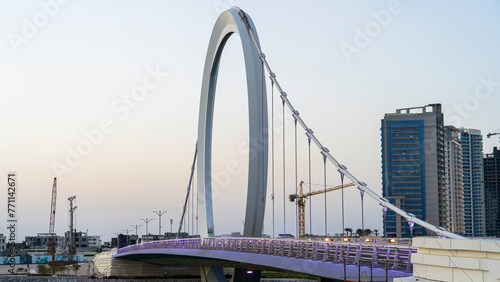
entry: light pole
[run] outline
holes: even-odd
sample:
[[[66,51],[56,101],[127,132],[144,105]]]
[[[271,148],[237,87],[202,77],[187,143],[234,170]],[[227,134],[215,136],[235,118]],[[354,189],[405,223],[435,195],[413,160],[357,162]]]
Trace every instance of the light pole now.
[[[139,228],[143,225],[129,225],[132,226],[134,229],[135,227],[136,232],[136,236],[138,236],[138,231],[137,233],[138,229]]]
[[[160,210],[156,211],[152,211],[152,213],[156,213],[159,217],[159,235],[161,235],[161,217],[164,213],[168,213],[168,211],[163,211]]]
[[[172,234],[173,230],[172,232],[173,228],[172,230],[173,223],[173,219],[170,219],[171,231]]]
[[[145,222],[146,224],[146,235],[150,234],[148,232],[148,223],[153,220],[155,219],[151,219],[145,218],[147,219],[139,219]]]

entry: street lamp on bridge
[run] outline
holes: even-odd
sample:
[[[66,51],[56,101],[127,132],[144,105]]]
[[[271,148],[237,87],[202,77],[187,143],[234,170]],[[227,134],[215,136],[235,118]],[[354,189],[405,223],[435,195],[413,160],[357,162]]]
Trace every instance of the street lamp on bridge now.
[[[155,219],[151,219],[145,218],[147,219],[139,219],[145,222],[146,224],[146,235],[150,234],[148,232],[148,223],[153,220]]]
[[[136,232],[136,236],[138,236],[138,228],[142,227],[142,225],[129,225],[132,226],[134,229],[135,227]]]
[[[157,211],[152,211],[152,213],[156,213],[158,215],[159,219],[159,235],[161,235],[161,217],[164,213],[168,213],[168,211],[163,211],[159,210]]]

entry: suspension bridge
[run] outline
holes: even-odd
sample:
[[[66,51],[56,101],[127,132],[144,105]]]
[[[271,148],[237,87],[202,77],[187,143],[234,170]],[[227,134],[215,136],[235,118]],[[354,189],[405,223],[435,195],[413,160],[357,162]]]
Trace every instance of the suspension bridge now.
[[[259,281],[261,271],[267,270],[311,275],[320,278],[324,281],[360,278],[363,274],[370,281],[384,281],[399,277],[410,276],[416,270],[429,269],[423,261],[422,249],[430,256],[440,255],[429,250],[435,249],[463,249],[468,239],[426,222],[399,208],[370,189],[366,183],[359,180],[342,164],[336,160],[329,150],[317,137],[293,105],[289,96],[283,89],[262,51],[254,23],[243,10],[233,7],[220,15],[215,24],[210,40],[203,73],[198,127],[198,138],[188,187],[185,208],[191,194],[193,179],[197,179],[197,209],[199,213],[199,232],[201,238],[169,240],[144,243],[123,248],[97,256],[95,262],[99,271],[108,275],[162,275],[165,265],[199,265],[202,281],[225,281],[223,267],[234,267],[233,281]],[[332,164],[341,176],[342,211],[344,207],[343,191],[346,187],[353,186],[360,190],[361,200],[365,193],[375,200],[384,211],[391,210],[406,220],[411,228],[416,224],[441,237],[443,241],[418,241],[418,248],[407,245],[391,245],[386,242],[374,243],[335,242],[328,238],[323,241],[262,238],[266,203],[269,168],[268,163],[271,154],[271,165],[273,238],[275,222],[275,182],[274,134],[270,149],[268,145],[270,132],[274,132],[274,117],[269,128],[266,83],[266,71],[270,80],[273,93],[275,88],[279,95],[283,108],[283,123],[286,107],[293,118],[295,129],[295,150],[298,131],[300,127],[307,137],[309,156],[309,183],[311,183],[311,146],[317,146],[322,156],[324,171],[324,192],[326,192],[326,163]],[[254,147],[248,165],[248,180],[243,234],[243,238],[216,238],[212,197],[212,143],[215,94],[220,61],[225,44],[232,34],[238,34],[243,48],[246,73],[249,115],[249,140],[259,140],[259,146]],[[304,231],[304,212],[302,208],[298,226]],[[296,201],[297,211],[301,198],[296,191],[292,201]],[[412,265],[412,255],[420,263],[414,270]],[[328,227],[325,196],[325,236]],[[342,212],[342,230],[344,230],[344,216]],[[274,116],[274,97],[271,111]],[[283,160],[283,172],[287,168]],[[286,235],[286,223],[282,233]],[[283,133],[283,148],[285,143],[285,138]],[[283,198],[287,198],[283,188]],[[498,248],[500,254],[500,244],[496,243]],[[299,186],[296,178],[295,187]],[[180,232],[183,223],[181,219]]]

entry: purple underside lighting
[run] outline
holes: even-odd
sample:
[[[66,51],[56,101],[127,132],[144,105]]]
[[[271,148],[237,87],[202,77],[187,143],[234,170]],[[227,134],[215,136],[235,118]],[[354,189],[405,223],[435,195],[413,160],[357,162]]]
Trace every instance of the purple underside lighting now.
[[[252,274],[254,272],[252,270],[248,270],[247,273],[248,274]]]

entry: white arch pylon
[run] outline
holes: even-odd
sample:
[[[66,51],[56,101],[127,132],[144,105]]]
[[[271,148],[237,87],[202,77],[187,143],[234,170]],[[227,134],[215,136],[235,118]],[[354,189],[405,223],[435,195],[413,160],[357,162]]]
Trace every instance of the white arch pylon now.
[[[198,200],[200,231],[201,237],[214,237],[214,223],[212,199],[213,188],[223,188],[221,187],[213,187],[211,178],[212,174],[211,166],[213,115],[218,70],[223,49],[230,36],[235,33],[239,35],[242,43],[246,73],[249,111],[249,140],[259,140],[258,146],[250,146],[247,199],[243,236],[248,237],[261,237],[264,221],[265,201],[267,186],[268,156],[268,130],[267,99],[264,75],[264,71],[258,50],[254,46],[254,39],[260,47],[257,37],[251,38],[247,28],[256,29],[250,17],[247,22],[242,19],[244,12],[235,6],[220,15],[215,23],[210,40],[206,57],[202,83],[198,130],[198,168],[197,173],[198,189]]]

